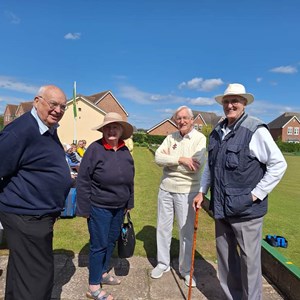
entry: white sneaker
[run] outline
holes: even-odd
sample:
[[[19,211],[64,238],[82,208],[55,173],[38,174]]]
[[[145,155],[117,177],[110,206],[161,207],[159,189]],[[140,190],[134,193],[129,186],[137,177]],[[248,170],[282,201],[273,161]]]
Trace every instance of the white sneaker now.
[[[185,281],[185,285],[189,287],[190,281],[190,275],[187,275],[184,277]],[[194,275],[192,278],[191,287],[196,287],[196,283]]]
[[[165,269],[163,269],[158,266],[156,266],[151,272],[151,277],[155,279],[158,279],[162,277],[163,273],[165,273],[169,271],[170,271],[170,266],[169,266]]]

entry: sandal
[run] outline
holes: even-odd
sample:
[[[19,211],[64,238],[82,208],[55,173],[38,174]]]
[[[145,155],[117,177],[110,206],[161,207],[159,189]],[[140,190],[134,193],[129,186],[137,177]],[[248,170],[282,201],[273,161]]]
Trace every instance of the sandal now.
[[[90,290],[86,292],[86,297],[90,299],[99,300],[107,300],[110,295],[111,297],[111,294],[108,294],[108,296],[105,292],[101,297],[100,294],[103,291],[100,287],[99,289],[93,292]]]
[[[102,279],[101,284],[112,285],[119,285],[121,282],[115,277],[109,274],[106,275],[108,276],[102,277]]]

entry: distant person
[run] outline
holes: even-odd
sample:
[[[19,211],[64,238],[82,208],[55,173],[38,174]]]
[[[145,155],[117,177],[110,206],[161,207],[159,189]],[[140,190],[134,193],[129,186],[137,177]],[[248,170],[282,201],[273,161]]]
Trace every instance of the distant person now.
[[[57,135],[58,123],[63,116],[66,109],[66,97],[63,91],[56,86],[48,85],[40,88],[34,100],[32,110],[22,115],[6,126],[0,134],[0,155],[1,159],[0,172],[0,217],[5,233],[9,250],[9,256],[6,281],[5,300],[21,299],[28,300],[47,300],[51,298],[54,275],[54,261],[52,249],[53,231],[53,226],[63,207],[72,182],[64,151]]]
[[[167,136],[155,153],[155,162],[164,168],[158,195],[157,238],[157,266],[151,271],[151,277],[157,279],[170,270],[170,246],[171,242],[174,216],[176,216],[179,232],[179,272],[184,279],[187,286],[189,286],[194,226],[194,221],[195,215],[192,204],[194,198],[199,191],[200,183],[200,170],[205,161],[206,144],[206,140],[205,136],[194,128],[194,120],[192,110],[186,106],[181,106],[176,111],[174,115],[174,119],[178,128],[178,131]],[[192,287],[196,286],[195,278],[192,278]]]
[[[79,140],[77,146],[77,152],[81,158],[82,158],[85,152],[84,144],[82,140]]]
[[[133,154],[134,143],[133,142],[132,136],[130,137],[129,138],[125,140],[125,144],[129,151],[130,151],[131,155]]]
[[[105,291],[100,287],[104,284],[111,285],[116,285],[120,284],[120,280],[109,273],[109,267],[110,259],[114,250],[116,242],[120,234],[125,212],[134,208],[134,163],[131,155],[125,145],[124,140],[131,136],[134,128],[128,123],[122,120],[122,117],[118,113],[110,112],[105,115],[103,123],[96,127],[95,129],[103,133],[103,138],[96,141],[91,144],[86,151],[82,160],[77,181],[77,216],[86,217],[90,236],[89,269],[89,290],[87,293],[87,298],[98,299],[112,299],[112,295],[105,296]]]
[[[65,144],[67,145],[64,145],[66,157],[68,163],[71,168],[71,169],[75,169],[78,172],[80,164],[80,161],[78,160],[77,159],[75,152],[73,152],[73,148],[69,144]]]
[[[223,95],[216,96],[215,100],[222,105],[226,118],[216,126],[210,135],[208,147],[209,151],[208,160],[202,176],[200,192],[194,199],[194,207],[200,207],[204,197],[210,187],[210,208],[213,212],[215,220],[216,244],[217,250],[219,279],[227,299],[262,299],[261,245],[263,218],[267,211],[268,195],[278,183],[282,177],[287,167],[286,161],[269,132],[266,124],[259,120],[246,114],[245,107],[254,101],[253,95],[246,92],[245,87],[239,83],[229,84]]]
[[[83,148],[85,152],[87,148],[87,141],[86,140],[82,140]]]
[[[72,148],[73,153],[75,153],[76,158],[80,163],[82,158],[77,152],[77,145],[75,143],[71,143],[70,145]]]

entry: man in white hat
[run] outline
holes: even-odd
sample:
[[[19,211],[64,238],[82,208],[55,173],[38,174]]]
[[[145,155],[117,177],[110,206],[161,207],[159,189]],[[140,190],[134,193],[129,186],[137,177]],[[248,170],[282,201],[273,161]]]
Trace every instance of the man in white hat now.
[[[202,176],[200,191],[194,200],[194,208],[200,208],[203,199],[209,188],[211,192],[210,207],[214,214],[218,263],[219,279],[227,299],[262,299],[261,246],[263,218],[267,211],[268,195],[278,183],[286,170],[287,164],[281,152],[270,135],[266,124],[256,118],[248,116],[245,112],[245,107],[254,101],[253,95],[246,92],[243,85],[235,83],[229,85],[223,95],[216,96],[215,100],[222,105],[226,118],[216,126],[210,135],[208,150],[208,160]]]

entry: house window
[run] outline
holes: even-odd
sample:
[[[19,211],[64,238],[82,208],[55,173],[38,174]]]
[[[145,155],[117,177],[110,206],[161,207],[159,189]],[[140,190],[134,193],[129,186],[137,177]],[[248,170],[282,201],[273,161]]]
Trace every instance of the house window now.
[[[197,131],[198,129],[198,124],[194,124],[194,127]]]
[[[294,135],[299,135],[299,127],[294,127]]]
[[[292,135],[293,133],[293,127],[288,127],[287,131],[287,135]]]
[[[199,131],[202,132],[203,125],[201,123],[199,126]]]

